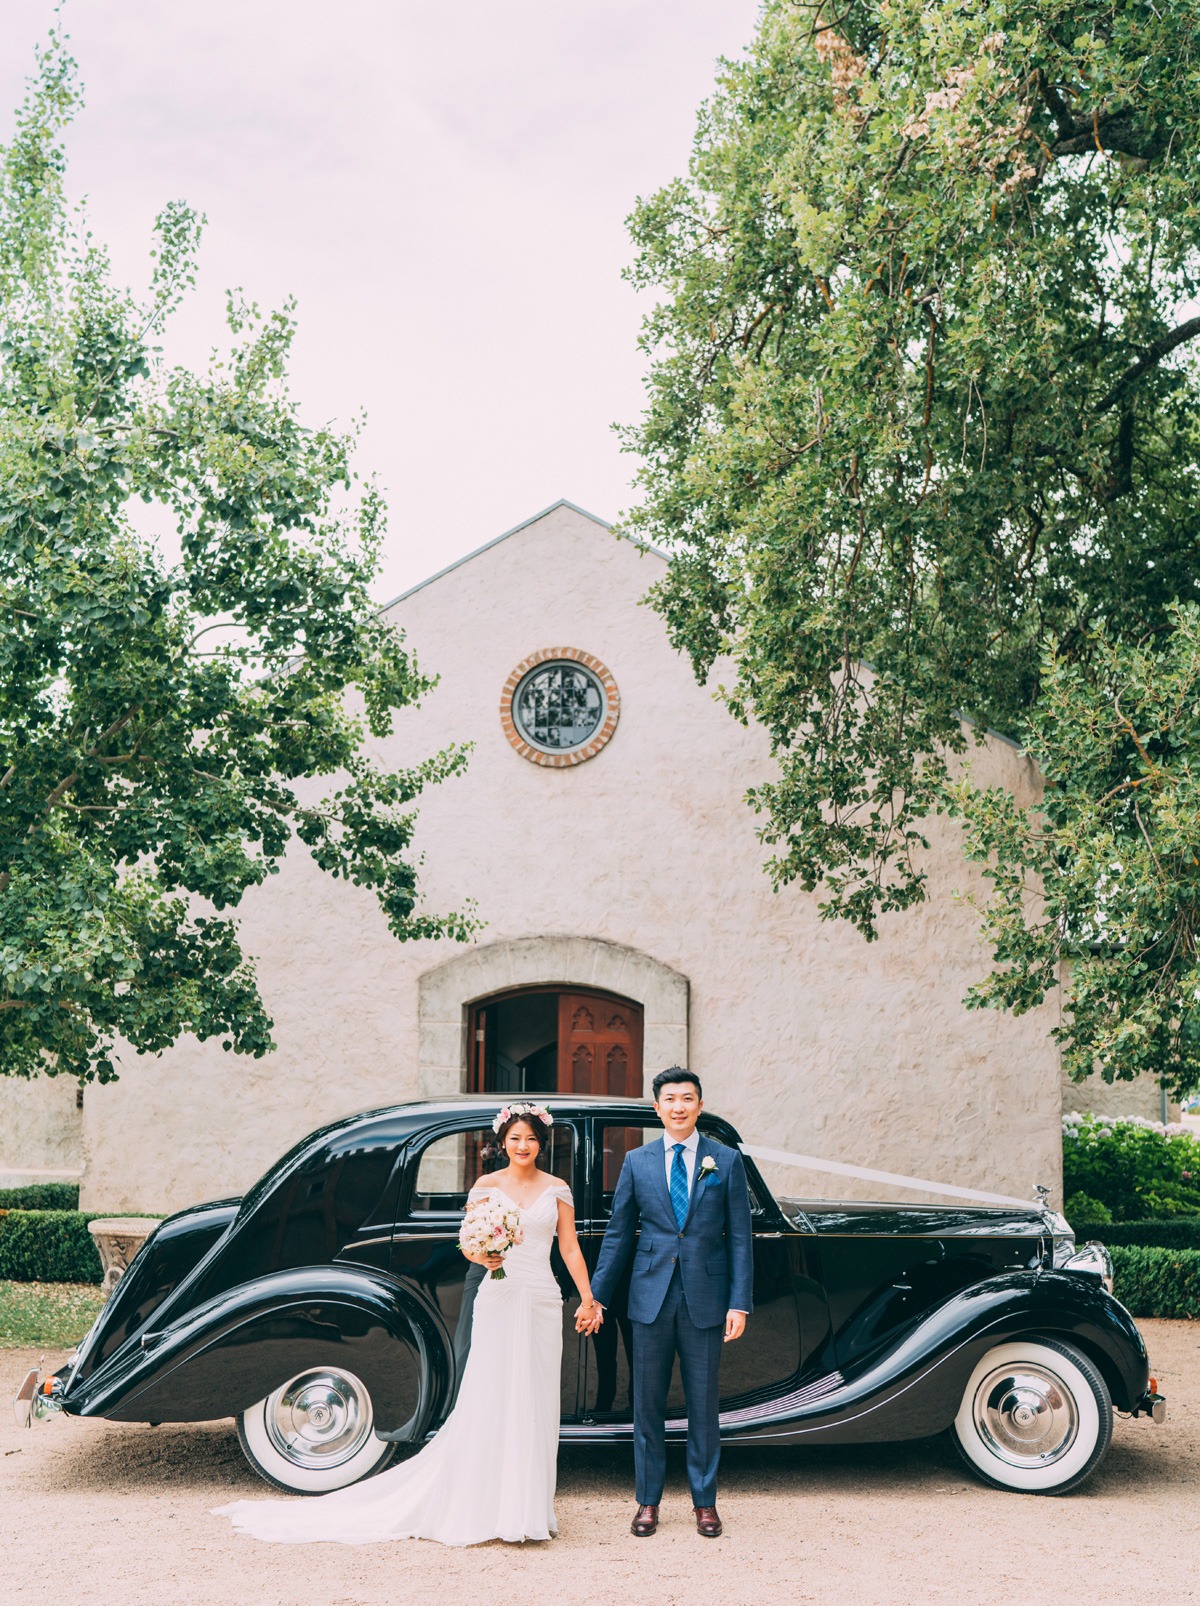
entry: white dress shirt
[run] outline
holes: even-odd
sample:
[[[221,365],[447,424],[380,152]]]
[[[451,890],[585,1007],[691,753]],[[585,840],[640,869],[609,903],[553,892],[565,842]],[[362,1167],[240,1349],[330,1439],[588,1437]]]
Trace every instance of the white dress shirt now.
[[[698,1129],[694,1129],[684,1143],[684,1151],[682,1157],[686,1173],[689,1199],[694,1179],[699,1139]],[[675,1156],[674,1147],[677,1141],[669,1132],[664,1132],[663,1141],[665,1147],[666,1175],[669,1192],[671,1181],[671,1174]]]

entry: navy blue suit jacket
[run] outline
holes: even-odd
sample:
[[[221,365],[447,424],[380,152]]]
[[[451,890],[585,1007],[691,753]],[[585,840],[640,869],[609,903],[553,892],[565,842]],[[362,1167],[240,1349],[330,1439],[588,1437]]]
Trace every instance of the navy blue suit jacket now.
[[[688,1211],[683,1228],[678,1227],[669,1191],[663,1142],[650,1141],[626,1154],[615,1193],[613,1209],[591,1284],[594,1298],[607,1307],[636,1243],[628,1304],[629,1318],[643,1324],[656,1320],[676,1266],[680,1268],[684,1298],[693,1324],[702,1328],[723,1323],[729,1309],[752,1310],[753,1260],[751,1217],[744,1165],[740,1152],[700,1135]],[[716,1169],[702,1174],[704,1159],[713,1159]]]

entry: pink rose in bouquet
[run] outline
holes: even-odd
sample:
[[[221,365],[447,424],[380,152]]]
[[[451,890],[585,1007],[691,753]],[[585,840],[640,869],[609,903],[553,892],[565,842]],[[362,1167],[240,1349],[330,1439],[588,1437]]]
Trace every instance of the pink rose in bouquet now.
[[[459,1233],[459,1244],[464,1253],[473,1257],[490,1254],[505,1255],[509,1249],[522,1243],[524,1235],[519,1208],[514,1204],[506,1203],[493,1194],[472,1201],[468,1204]],[[507,1274],[502,1266],[489,1271],[492,1279],[503,1279]]]

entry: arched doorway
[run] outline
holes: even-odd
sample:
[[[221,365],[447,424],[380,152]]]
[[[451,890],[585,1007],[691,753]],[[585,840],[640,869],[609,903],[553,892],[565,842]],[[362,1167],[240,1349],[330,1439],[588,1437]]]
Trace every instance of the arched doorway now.
[[[471,1091],[536,1095],[558,1092],[640,1097],[642,1092],[644,1023],[642,1006],[633,1000],[600,990],[537,986],[511,989],[474,1002],[468,1012],[468,1086]]]

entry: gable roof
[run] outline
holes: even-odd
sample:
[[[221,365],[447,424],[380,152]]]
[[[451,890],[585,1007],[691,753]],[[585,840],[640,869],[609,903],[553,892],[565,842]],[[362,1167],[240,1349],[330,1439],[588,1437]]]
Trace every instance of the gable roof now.
[[[561,508],[568,509],[611,533],[613,527],[608,521],[565,498],[559,499],[421,581],[403,591],[381,606],[379,611],[383,613],[489,550]],[[986,726],[985,733],[1026,757],[1022,744],[1008,735]],[[632,545],[668,561],[668,555],[659,548],[632,537],[622,537]],[[978,729],[978,722],[958,710],[952,710],[961,722]],[[874,669],[873,665],[867,663],[866,667]]]
[[[384,612],[421,590],[478,557],[482,554],[559,509],[568,509],[589,520],[608,532],[612,532],[612,525],[607,521],[565,498],[560,498],[548,506],[402,592],[380,607],[380,612]],[[657,548],[631,537],[622,537],[632,545],[666,559],[666,555]]]

